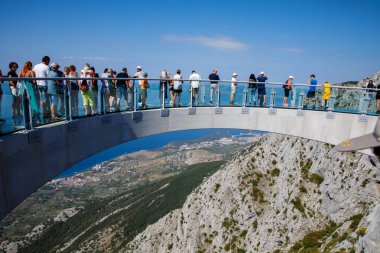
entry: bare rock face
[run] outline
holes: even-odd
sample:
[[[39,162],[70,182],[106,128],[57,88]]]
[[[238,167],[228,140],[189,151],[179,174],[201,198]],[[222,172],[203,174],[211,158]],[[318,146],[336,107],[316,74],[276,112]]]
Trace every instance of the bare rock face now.
[[[155,224],[151,225],[126,246],[126,252],[279,252],[336,252],[340,250],[347,252],[380,252],[380,172],[378,159],[357,153],[337,153],[331,145],[303,139],[273,134],[265,136],[257,143],[241,151],[219,171],[205,181],[189,195],[182,209],[175,210],[165,216]]]

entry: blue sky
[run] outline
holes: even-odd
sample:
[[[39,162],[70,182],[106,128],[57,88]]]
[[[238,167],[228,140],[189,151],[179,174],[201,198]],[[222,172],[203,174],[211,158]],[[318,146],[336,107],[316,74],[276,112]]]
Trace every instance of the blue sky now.
[[[37,64],[43,55],[49,55],[53,62],[57,62],[62,66],[73,64],[80,68],[87,62],[96,67],[100,73],[106,67],[111,67],[119,71],[126,66],[131,74],[139,64],[153,77],[157,77],[163,68],[172,73],[178,68],[182,69],[186,78],[192,69],[196,69],[203,77],[207,77],[213,68],[218,68],[221,78],[230,80],[232,72],[237,72],[241,81],[247,79],[250,73],[265,71],[271,81],[283,82],[289,74],[295,76],[295,83],[305,83],[311,73],[315,73],[319,81],[337,82],[351,80],[359,80],[380,70],[380,19],[378,15],[380,8],[380,0],[346,1],[333,0],[327,1],[288,0],[246,1],[207,0],[175,1],[171,0],[155,1],[73,1],[69,0],[63,1],[40,0],[36,1],[3,1],[2,5],[1,24],[0,69],[6,72],[8,63],[14,60],[20,65],[28,59]]]

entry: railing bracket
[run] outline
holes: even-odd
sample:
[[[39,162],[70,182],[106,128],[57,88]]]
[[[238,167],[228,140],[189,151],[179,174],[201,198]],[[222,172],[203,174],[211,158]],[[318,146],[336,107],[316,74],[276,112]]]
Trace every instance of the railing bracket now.
[[[138,122],[142,121],[143,117],[143,113],[141,112],[133,112],[132,115],[132,120],[136,121],[134,122]]]
[[[359,122],[368,122],[368,115],[364,114],[359,115],[359,119],[358,117]]]
[[[335,112],[328,111],[326,114],[326,118],[329,119],[335,119]]]
[[[196,115],[196,110],[197,108],[192,107],[188,109],[188,115]]]
[[[250,111],[248,107],[242,107],[241,109],[241,113],[244,114],[249,114]]]
[[[69,132],[73,132],[78,131],[79,127],[79,122],[78,120],[75,120],[67,122],[67,131]]]
[[[304,110],[300,109],[298,109],[296,115],[297,116],[303,117],[305,113]]]
[[[221,107],[216,107],[215,110],[215,114],[223,114],[223,108]]]
[[[169,117],[170,113],[169,109],[161,109],[161,117]]]
[[[275,108],[269,108],[269,114],[272,115],[276,115],[277,113],[277,109]]]

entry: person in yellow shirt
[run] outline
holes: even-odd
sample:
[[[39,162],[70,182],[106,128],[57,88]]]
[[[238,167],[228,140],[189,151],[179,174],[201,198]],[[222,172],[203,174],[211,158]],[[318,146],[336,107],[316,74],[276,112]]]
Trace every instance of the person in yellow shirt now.
[[[328,108],[329,101],[330,99],[331,89],[331,84],[328,82],[324,82],[323,84],[324,90],[324,92],[322,98],[322,104],[325,110],[326,109]]]
[[[147,89],[149,88],[149,84],[147,80],[145,79],[144,79],[140,81],[140,93],[141,103],[142,109],[147,109],[146,101],[147,97]],[[146,78],[148,77],[148,73],[146,72],[144,72],[143,75],[144,78]]]

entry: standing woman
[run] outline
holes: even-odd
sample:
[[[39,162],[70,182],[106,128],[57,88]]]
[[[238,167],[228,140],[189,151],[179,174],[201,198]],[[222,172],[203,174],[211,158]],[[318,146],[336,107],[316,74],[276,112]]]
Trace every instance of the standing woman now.
[[[111,111],[115,111],[114,103],[116,100],[116,88],[115,81],[110,79],[108,79],[107,82],[108,82],[109,96],[109,102],[108,100],[109,106]],[[113,70],[111,69],[109,69],[107,78],[113,78]]]
[[[94,99],[92,90],[91,85],[92,87],[92,82],[93,81],[84,79],[79,81],[79,84],[83,101],[83,104],[86,116],[89,116],[94,113]],[[90,69],[88,66],[85,66],[84,70],[82,70],[81,78],[91,78]]]
[[[78,113],[79,109],[78,108],[79,100],[78,95],[79,97],[79,89],[78,80],[70,80],[69,83],[68,87],[70,91],[71,107],[71,112],[72,116],[77,117],[78,117]],[[76,78],[78,77],[78,73],[76,72],[76,68],[74,65],[70,65],[69,68],[70,69],[68,77],[71,78]]]
[[[20,106],[21,102],[21,98],[19,92],[19,88],[16,81],[11,80],[13,81],[9,81],[9,84],[11,92],[13,98],[12,107],[12,117],[16,117],[21,116],[21,110]],[[10,62],[12,63],[9,63],[9,68],[10,70],[7,75],[10,78],[14,77],[12,78],[18,77],[16,71],[18,67],[18,64],[14,62]]]
[[[256,104],[255,95],[257,88],[257,80],[255,76],[256,75],[252,73],[249,77],[248,91],[249,97],[249,105],[251,105],[253,101],[253,105],[255,106]]]
[[[28,80],[24,81],[25,86],[28,91],[30,100],[30,105],[33,117],[37,117],[38,113],[38,109],[39,109],[36,96],[37,89],[36,85],[37,85],[35,80]],[[32,63],[30,61],[26,61],[22,69],[19,74],[19,77],[35,77],[35,74],[32,69],[33,69]]]
[[[164,93],[164,103],[165,103],[167,98],[168,80],[167,81],[168,77],[166,69],[161,72],[161,76],[160,74],[159,79],[163,79],[164,80],[160,80],[159,91],[159,95],[160,103],[163,102],[162,94]]]
[[[293,76],[289,76],[287,80],[283,86],[284,90],[284,96],[283,103],[283,107],[288,107],[287,101],[289,96],[290,91],[292,88],[293,81],[294,77]]]
[[[328,107],[330,99],[331,87],[330,89],[331,85],[329,82],[325,82],[323,83],[324,91],[322,98],[322,106],[324,107],[325,111]]]

